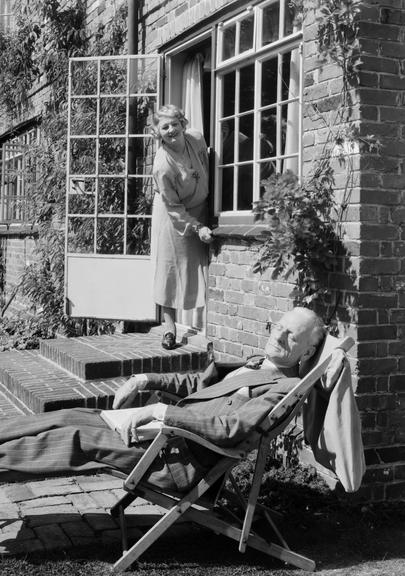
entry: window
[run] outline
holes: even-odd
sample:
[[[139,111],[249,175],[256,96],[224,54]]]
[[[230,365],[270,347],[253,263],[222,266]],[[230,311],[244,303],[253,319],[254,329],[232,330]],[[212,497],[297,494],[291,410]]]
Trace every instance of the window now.
[[[151,172],[156,143],[151,134],[151,116],[155,109],[157,97],[159,60],[158,56],[144,56],[76,58],[70,60],[69,124],[68,135],[67,252],[72,253],[137,256],[150,254],[150,233],[153,190]]]
[[[12,0],[0,0],[0,32],[4,32],[8,30],[12,27],[12,22],[13,18],[12,11]]]
[[[27,153],[30,146],[34,143],[37,138],[37,128],[32,129],[9,140],[3,143],[1,150],[1,171],[0,220],[3,222],[23,222],[25,219],[25,191],[24,187],[27,168]]]
[[[217,34],[215,75],[215,96],[216,102],[215,135],[216,165],[215,171],[216,213],[250,211],[254,201],[259,199],[262,187],[261,182],[272,174],[284,172],[289,169],[298,174],[300,169],[301,111],[301,24],[289,0],[271,0],[249,8],[230,20],[217,24]]]

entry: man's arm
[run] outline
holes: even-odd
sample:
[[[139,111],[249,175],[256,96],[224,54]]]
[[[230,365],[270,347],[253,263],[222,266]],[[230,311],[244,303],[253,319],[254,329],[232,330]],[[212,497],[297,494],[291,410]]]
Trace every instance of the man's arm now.
[[[202,436],[216,445],[224,447],[233,447],[249,437],[268,413],[288,392],[297,382],[297,378],[285,378],[270,385],[268,390],[262,395],[250,400],[237,409],[228,413],[210,416],[201,410],[201,405],[195,408],[191,407],[163,406],[159,403],[146,406],[144,410],[128,418],[123,427],[123,432],[122,436],[124,440],[136,441],[136,428],[155,419],[161,420],[167,425],[181,428]],[[163,408],[162,412],[158,414],[159,407]]]
[[[201,387],[212,383],[215,378],[209,366],[204,372],[180,373],[150,373],[133,375],[116,391],[113,406],[114,409],[125,408],[133,406],[135,399],[139,392],[146,390],[168,392],[182,398],[187,396]],[[206,383],[209,377],[211,382]]]

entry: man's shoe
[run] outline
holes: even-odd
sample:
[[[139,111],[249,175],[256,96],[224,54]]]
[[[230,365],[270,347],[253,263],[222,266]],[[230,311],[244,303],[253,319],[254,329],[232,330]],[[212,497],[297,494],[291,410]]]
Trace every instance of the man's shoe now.
[[[171,350],[175,348],[176,344],[176,342],[175,335],[171,332],[166,332],[163,336],[162,343],[162,347],[167,350]]]

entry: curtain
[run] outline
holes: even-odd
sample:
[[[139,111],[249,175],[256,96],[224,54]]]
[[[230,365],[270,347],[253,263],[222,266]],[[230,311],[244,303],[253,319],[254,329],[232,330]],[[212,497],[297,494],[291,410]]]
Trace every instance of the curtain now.
[[[299,101],[295,100],[287,105],[287,123],[286,130],[285,155],[292,154],[297,154],[299,147],[298,139],[299,137],[299,123],[300,119],[299,108]],[[298,98],[300,87],[300,54],[298,48],[291,51],[290,68],[289,90],[288,99]],[[283,172],[290,170],[298,175],[298,156],[289,158],[285,159]]]
[[[187,128],[198,131],[203,134],[203,100],[202,96],[203,76],[203,68],[204,58],[202,54],[198,53],[187,60],[185,64],[183,72],[182,93],[182,108],[189,122]],[[205,327],[205,307],[187,311],[181,310],[177,310],[177,321],[181,324],[201,330]],[[206,279],[206,285],[208,289],[208,279]]]
[[[203,110],[202,87],[203,64],[204,60],[203,55],[199,53],[186,61],[183,73],[182,100],[182,107],[186,117],[189,121],[188,128],[196,130],[203,134]]]

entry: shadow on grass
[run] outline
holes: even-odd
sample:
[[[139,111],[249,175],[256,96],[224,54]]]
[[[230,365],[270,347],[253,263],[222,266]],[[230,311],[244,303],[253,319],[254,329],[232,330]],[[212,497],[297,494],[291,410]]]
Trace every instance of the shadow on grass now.
[[[278,485],[274,477],[265,499],[272,501],[278,493],[278,508],[282,491],[286,507],[279,523],[286,538],[292,549],[315,560],[320,574],[324,571],[338,570],[337,574],[364,574],[355,570],[366,563],[405,557],[404,525],[405,515],[405,505],[349,506],[343,502],[339,503],[332,493],[321,494],[305,486],[300,489],[285,483]],[[307,573],[255,551],[239,554],[235,542],[200,528],[185,524],[179,524],[152,546],[126,574],[141,576],[162,576],[168,574],[183,576],[236,576],[271,576],[303,575]],[[105,576],[111,573],[111,567],[121,554],[119,543],[99,529],[99,544],[89,541],[88,545],[50,552],[21,553],[16,557],[11,558],[6,556],[0,559],[0,576]],[[78,514],[50,514],[27,517],[21,530],[21,541],[18,534],[14,542],[21,545],[28,534],[24,530],[31,529],[35,530],[35,526],[62,526],[78,521]],[[106,529],[111,521],[108,514],[97,514],[98,523]],[[2,540],[3,547],[7,545],[7,540]],[[10,551],[14,547],[10,538]],[[3,524],[2,532],[8,528]],[[382,576],[386,572],[375,572]]]

